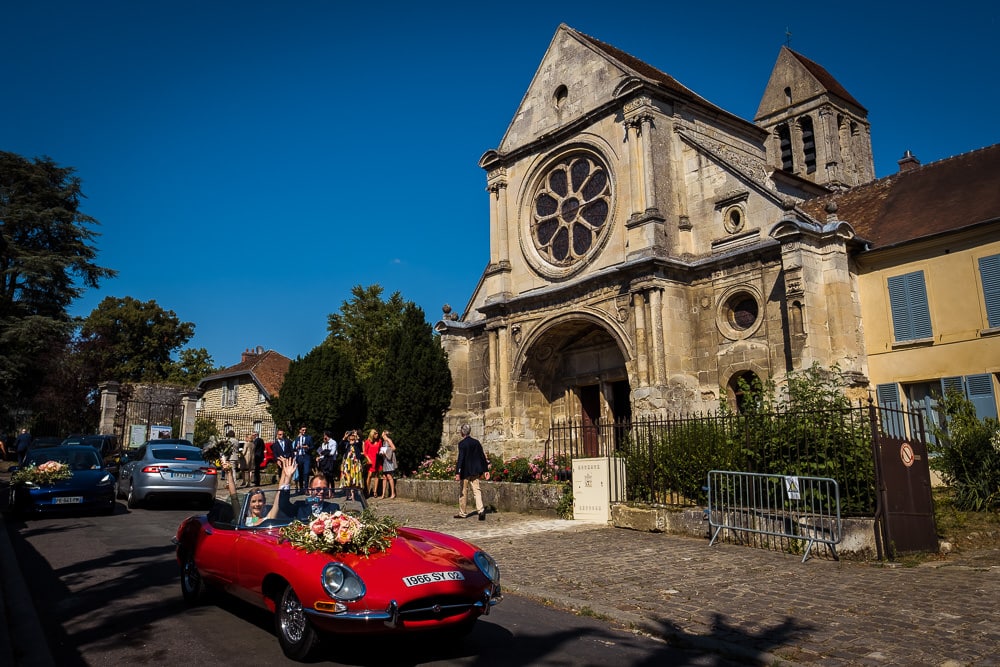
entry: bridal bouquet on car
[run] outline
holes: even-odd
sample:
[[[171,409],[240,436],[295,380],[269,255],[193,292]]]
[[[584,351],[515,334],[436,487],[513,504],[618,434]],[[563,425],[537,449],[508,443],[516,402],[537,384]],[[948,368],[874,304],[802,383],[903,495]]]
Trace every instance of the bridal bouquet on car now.
[[[28,483],[40,486],[44,486],[51,485],[61,480],[70,478],[72,474],[67,464],[55,461],[48,461],[37,466],[31,465],[18,470],[12,475],[11,484],[24,483]]]
[[[322,513],[307,522],[295,521],[281,529],[282,537],[297,547],[309,552],[321,551],[329,553],[354,553],[367,556],[372,552],[379,552],[388,548],[392,539],[397,535],[398,525],[392,517],[380,517],[370,510],[366,510],[358,517],[342,512]]]

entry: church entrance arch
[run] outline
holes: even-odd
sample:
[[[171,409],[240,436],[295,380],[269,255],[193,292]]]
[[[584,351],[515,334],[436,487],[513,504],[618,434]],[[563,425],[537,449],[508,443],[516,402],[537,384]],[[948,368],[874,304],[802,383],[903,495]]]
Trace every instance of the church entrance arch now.
[[[533,412],[547,414],[550,421],[570,420],[583,426],[584,448],[588,455],[596,455],[599,449],[597,425],[627,420],[631,415],[629,380],[627,361],[620,334],[599,319],[582,316],[571,316],[549,323],[542,331],[526,344],[516,369],[519,395],[534,397],[527,400],[536,404],[524,406]]]

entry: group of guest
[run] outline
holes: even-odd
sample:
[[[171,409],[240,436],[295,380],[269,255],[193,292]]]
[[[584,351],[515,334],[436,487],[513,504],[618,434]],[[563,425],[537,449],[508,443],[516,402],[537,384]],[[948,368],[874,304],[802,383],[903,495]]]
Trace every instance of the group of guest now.
[[[315,447],[306,427],[302,425],[294,442],[286,437],[284,430],[278,429],[272,452],[275,460],[290,459],[295,462],[296,469],[293,478],[296,493],[304,493],[315,463],[318,476],[322,477],[332,489],[339,482],[342,487],[365,494],[369,497],[395,498],[395,477],[398,466],[396,455],[396,446],[389,431],[370,430],[367,439],[362,443],[357,429],[346,431],[339,445],[329,431],[324,431],[321,443]]]

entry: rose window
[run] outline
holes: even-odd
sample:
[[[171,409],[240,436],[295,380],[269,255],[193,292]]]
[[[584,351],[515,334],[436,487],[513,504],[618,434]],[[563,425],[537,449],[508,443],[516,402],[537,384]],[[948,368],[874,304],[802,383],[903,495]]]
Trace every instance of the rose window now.
[[[593,156],[577,154],[563,159],[549,170],[533,201],[532,239],[537,250],[544,259],[556,266],[569,266],[586,257],[596,246],[608,222],[611,208],[611,186],[607,168]]]

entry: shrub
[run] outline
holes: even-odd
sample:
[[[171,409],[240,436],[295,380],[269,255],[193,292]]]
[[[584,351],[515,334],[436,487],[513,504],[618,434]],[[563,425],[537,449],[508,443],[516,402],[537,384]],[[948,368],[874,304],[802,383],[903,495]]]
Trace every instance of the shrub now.
[[[938,471],[946,483],[954,489],[954,506],[960,510],[982,511],[1000,509],[1000,426],[995,418],[981,420],[977,417],[974,405],[962,394],[954,390],[949,390],[939,404],[946,417],[945,427],[934,426],[933,430],[937,443],[931,445],[931,467]]]

